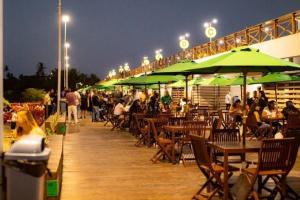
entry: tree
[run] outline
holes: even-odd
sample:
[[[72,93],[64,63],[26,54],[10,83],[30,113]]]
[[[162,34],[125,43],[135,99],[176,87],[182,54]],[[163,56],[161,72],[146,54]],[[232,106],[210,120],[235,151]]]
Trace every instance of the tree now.
[[[37,65],[37,69],[36,76],[41,77],[45,76],[45,70],[46,68],[43,62],[39,62]]]
[[[32,88],[27,88],[23,93],[22,91],[22,95],[23,101],[28,102],[34,102],[43,100],[43,99],[45,95],[45,91],[40,89]]]

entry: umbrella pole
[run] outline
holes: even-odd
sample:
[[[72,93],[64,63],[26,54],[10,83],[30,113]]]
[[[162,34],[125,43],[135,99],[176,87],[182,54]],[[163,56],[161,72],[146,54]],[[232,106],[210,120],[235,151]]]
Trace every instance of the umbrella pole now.
[[[161,87],[160,82],[158,82],[159,90],[159,98],[161,98]]]
[[[186,90],[186,100],[188,103],[188,76],[187,74],[185,78],[186,88],[185,86]]]
[[[197,89],[197,95],[198,105],[200,106],[199,92],[199,85],[198,84],[196,85]]]
[[[243,99],[243,86],[241,85],[240,87],[240,91],[241,99]]]
[[[246,89],[247,85],[246,81],[247,73],[246,71],[243,71],[243,79],[244,77],[243,84],[243,110],[244,114],[243,115],[243,130],[242,134],[243,144],[244,146],[246,142]]]
[[[278,86],[276,82],[275,85],[275,100],[277,104],[277,92]]]

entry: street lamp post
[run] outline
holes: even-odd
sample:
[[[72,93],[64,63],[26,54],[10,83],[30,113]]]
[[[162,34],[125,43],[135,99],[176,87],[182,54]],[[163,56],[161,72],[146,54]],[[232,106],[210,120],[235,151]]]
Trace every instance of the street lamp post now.
[[[163,57],[162,52],[164,50],[161,49],[159,49],[155,51],[155,58],[158,63]],[[153,69],[154,71],[156,70],[154,69]]]
[[[151,68],[150,67],[150,62],[148,57],[146,56],[143,57],[142,66],[143,66],[145,70],[145,75],[147,73],[146,70],[147,67]]]
[[[68,74],[70,65],[69,62],[68,49],[70,48],[70,44],[66,42],[64,46],[65,54],[64,61],[65,59],[65,87],[68,88],[69,86],[69,85],[68,82],[69,84],[68,77],[69,79]]]
[[[120,65],[119,68],[119,73],[121,76],[122,79],[123,77],[124,69],[122,65]]]
[[[57,88],[57,114],[60,115],[60,109],[61,91],[61,57],[62,59],[61,50],[61,31],[62,18],[61,16],[62,4],[62,0],[58,0],[57,2],[58,4],[58,8],[57,6],[58,12],[58,19],[57,17],[58,23],[58,57],[58,67],[57,65],[58,70],[58,74],[57,81],[58,81]]]
[[[188,48],[190,44],[188,39],[190,36],[190,34],[189,33],[185,33],[185,34],[180,36],[179,39],[179,45],[182,50],[183,50],[183,55],[184,53],[183,57],[185,58],[185,52],[187,48]]]
[[[67,57],[66,53],[67,49],[66,51],[67,35],[67,24],[70,20],[70,17],[67,15],[63,15],[62,20],[64,23],[64,47],[65,45],[64,52],[64,87],[67,87],[66,76],[67,66],[66,68],[67,62],[66,57]]]
[[[219,21],[215,18],[213,19],[209,22],[205,22],[204,25],[206,38],[207,37],[209,38],[210,46],[210,51],[212,51],[212,45],[211,43],[213,38],[216,37],[217,33],[217,31],[215,27],[214,28],[213,24],[217,24],[218,22]]]
[[[125,77],[130,70],[130,67],[128,63],[125,63],[124,67],[123,67],[125,75]]]

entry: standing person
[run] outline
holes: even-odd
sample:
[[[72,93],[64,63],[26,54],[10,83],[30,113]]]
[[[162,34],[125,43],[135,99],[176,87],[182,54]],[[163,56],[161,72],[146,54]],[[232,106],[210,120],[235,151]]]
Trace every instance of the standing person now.
[[[76,94],[76,104],[78,116],[79,118],[80,112],[80,107],[81,101],[81,97],[80,93],[76,90],[77,91],[74,91],[75,96]]]
[[[82,93],[81,96],[81,102],[80,106],[81,112],[81,116],[82,120],[84,117],[84,119],[86,118],[86,114],[88,106],[88,97],[86,93]]]
[[[230,90],[225,96],[225,100],[226,110],[229,110],[232,103],[232,98]]]
[[[260,90],[259,92],[258,101],[259,106],[261,110],[261,113],[265,107],[268,106],[268,99],[265,94],[264,91]]]
[[[76,95],[73,90],[72,92],[71,90],[67,92],[66,97],[66,101],[68,105],[68,122],[71,123],[71,118],[73,113],[75,123],[76,125],[78,121],[77,114],[77,102],[76,104],[77,99]]]
[[[99,112],[100,100],[98,95],[95,91],[94,94],[92,97],[92,122],[100,121],[99,120]]]
[[[57,100],[57,96],[56,92],[52,89],[50,92],[51,106],[50,115],[51,113],[51,115],[55,113],[56,109]]]
[[[65,89],[61,92],[61,98],[60,107],[61,113],[67,112],[67,106],[65,96],[66,98],[67,88],[63,88]]]
[[[168,91],[169,90],[166,90],[164,95],[161,99],[161,101],[163,105],[165,111],[169,111],[172,100],[172,99]]]
[[[50,91],[48,91],[45,95],[43,99],[43,103],[45,107],[45,119],[46,119],[50,116],[51,106],[51,102]]]

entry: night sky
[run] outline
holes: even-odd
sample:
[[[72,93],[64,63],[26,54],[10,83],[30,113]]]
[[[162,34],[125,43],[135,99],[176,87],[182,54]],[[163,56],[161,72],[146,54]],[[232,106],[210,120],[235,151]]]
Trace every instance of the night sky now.
[[[178,43],[178,36],[186,32],[190,32],[192,46],[206,41],[202,23],[215,17],[219,20],[217,27],[219,37],[237,31],[241,29],[300,9],[300,0],[295,0],[63,0],[63,11],[71,16],[71,21],[68,26],[68,35],[71,46],[69,53],[71,66],[85,73],[94,73],[103,78],[107,75],[108,71],[126,62],[132,67],[139,65],[143,56],[148,55],[152,60],[155,49],[162,48],[164,55],[169,55],[179,50]],[[15,74],[31,74],[35,72],[37,63],[44,62],[48,71],[57,65],[57,27],[56,23],[57,17],[57,0],[5,0],[5,62]]]

